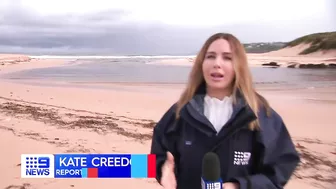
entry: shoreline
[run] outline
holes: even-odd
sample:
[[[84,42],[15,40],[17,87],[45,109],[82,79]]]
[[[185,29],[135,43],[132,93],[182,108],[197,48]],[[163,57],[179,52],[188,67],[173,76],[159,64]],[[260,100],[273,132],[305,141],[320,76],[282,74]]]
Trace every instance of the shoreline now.
[[[34,63],[29,67],[27,65],[26,69],[37,68],[52,67],[66,65],[70,64],[70,62],[79,62],[74,64],[80,64],[80,60],[84,61],[91,60],[91,61],[105,59],[125,59],[129,58],[133,59],[140,58],[146,58],[146,56],[129,56],[131,57],[123,56],[93,56],[97,58],[91,58],[83,56],[70,56],[72,57],[64,56],[38,56],[16,55],[11,55],[8,57],[5,55],[0,54],[0,71],[2,66],[9,67],[11,69],[6,69],[8,73],[10,72],[14,72],[17,70],[22,70],[26,68],[20,64]],[[334,66],[330,68],[336,68],[336,57],[310,56],[299,55],[283,56],[279,54],[265,53],[249,53],[247,54],[249,65],[249,67],[261,67],[270,68],[262,64],[268,64],[274,62],[278,65],[274,67],[287,68],[294,68],[294,64],[297,69],[301,65],[316,65],[323,64],[328,67],[330,65]],[[195,58],[196,57],[190,56],[177,56],[173,58],[169,56],[156,56],[159,58],[149,58],[152,60],[158,60],[156,61],[144,63],[150,65],[165,65],[184,66],[191,67]]]
[[[155,189],[160,187],[154,179],[115,179],[97,180],[85,179],[77,180],[69,179],[59,180],[37,179],[20,179],[20,154],[25,153],[149,153],[151,132],[153,127],[167,109],[177,100],[186,84],[168,84],[120,83],[96,84],[112,86],[109,90],[94,88],[78,88],[71,86],[65,87],[61,81],[59,86],[50,85],[50,81],[35,80],[37,85],[27,84],[0,79],[1,88],[0,93],[0,135],[4,140],[0,140],[0,147],[6,155],[0,165],[3,171],[0,175],[0,189],[12,186],[23,187],[27,189],[47,189],[77,187],[82,189],[95,187],[104,188],[118,187]],[[271,90],[257,89],[270,103],[273,108],[282,116],[287,127],[302,158],[302,162],[286,187],[290,189],[299,188],[317,188],[322,187],[329,188],[335,185],[336,177],[333,173],[336,167],[336,145],[333,115],[336,110],[336,86],[327,88],[322,88],[290,90],[280,89],[275,91]],[[69,61],[61,61],[45,63],[46,59],[39,62],[21,63],[0,68],[0,75],[7,71],[18,71],[48,66],[59,66],[70,65]]]
[[[61,66],[65,66],[70,65],[70,61],[58,59],[59,60],[51,59],[30,59],[29,61],[25,61],[13,63],[9,63],[7,64],[1,65],[1,59],[0,62],[0,75],[5,74],[13,73],[15,72],[33,69],[43,68],[56,67]]]
[[[175,83],[137,82],[74,82],[66,81],[46,80],[34,79],[30,80],[18,79],[0,79],[0,83],[5,86],[6,85],[30,86],[39,87],[54,88],[63,89],[63,88],[91,90],[94,91],[94,90],[111,92],[115,91],[138,92],[145,91],[149,93],[156,94],[161,94],[166,92],[177,91],[182,92],[186,85],[186,83]],[[304,91],[308,93],[314,93],[314,91],[328,90],[336,88],[336,82],[335,84],[316,86],[292,85],[289,86],[288,84],[279,82],[262,82],[258,83],[255,83],[256,90],[259,92],[281,92],[286,93],[291,92],[295,93],[299,91]],[[324,99],[315,98],[315,100],[322,100]],[[310,99],[314,101],[314,98]]]

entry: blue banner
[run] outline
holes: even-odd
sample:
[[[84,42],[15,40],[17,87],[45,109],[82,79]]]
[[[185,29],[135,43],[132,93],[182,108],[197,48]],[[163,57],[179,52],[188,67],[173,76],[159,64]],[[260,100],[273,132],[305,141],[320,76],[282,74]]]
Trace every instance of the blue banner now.
[[[95,154],[55,154],[54,157],[54,178],[131,178],[131,154],[101,154],[103,155]]]

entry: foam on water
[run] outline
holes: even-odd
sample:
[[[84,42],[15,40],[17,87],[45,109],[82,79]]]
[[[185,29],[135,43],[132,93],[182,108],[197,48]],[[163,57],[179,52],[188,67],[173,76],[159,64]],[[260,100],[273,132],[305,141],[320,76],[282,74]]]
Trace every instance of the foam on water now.
[[[47,59],[163,59],[182,58],[194,58],[195,56],[196,55],[180,56],[160,55],[158,56],[66,56],[48,55],[40,55],[36,56],[32,55],[28,57],[34,58]]]

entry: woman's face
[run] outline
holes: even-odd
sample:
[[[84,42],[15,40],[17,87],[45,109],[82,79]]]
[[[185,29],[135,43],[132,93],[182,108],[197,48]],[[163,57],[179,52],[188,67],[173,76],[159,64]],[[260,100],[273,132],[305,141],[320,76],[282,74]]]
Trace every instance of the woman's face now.
[[[233,66],[232,57],[232,53],[230,45],[227,40],[223,39],[217,39],[210,45],[205,55],[202,67],[203,71],[203,75],[207,85],[207,88],[211,90],[230,90],[235,74]]]

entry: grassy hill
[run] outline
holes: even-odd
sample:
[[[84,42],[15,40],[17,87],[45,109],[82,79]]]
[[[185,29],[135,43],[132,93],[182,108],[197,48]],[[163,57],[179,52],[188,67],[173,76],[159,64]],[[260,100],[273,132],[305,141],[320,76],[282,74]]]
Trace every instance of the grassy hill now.
[[[292,47],[301,44],[307,44],[311,43],[311,46],[300,53],[301,55],[308,54],[318,51],[323,50],[330,50],[335,49],[336,51],[336,32],[326,32],[322,33],[317,33],[304,36],[296,39],[286,44],[285,47]]]
[[[265,53],[267,52],[279,50],[286,47],[293,47],[300,44],[310,44],[312,45],[308,48],[303,50],[300,54],[303,55],[312,53],[317,51],[324,50],[330,50],[335,49],[336,51],[336,32],[326,32],[322,33],[316,33],[304,36],[296,39],[292,41],[286,43],[282,42],[275,42],[263,43],[265,42],[257,43],[248,43],[244,44],[245,49],[247,53]]]

